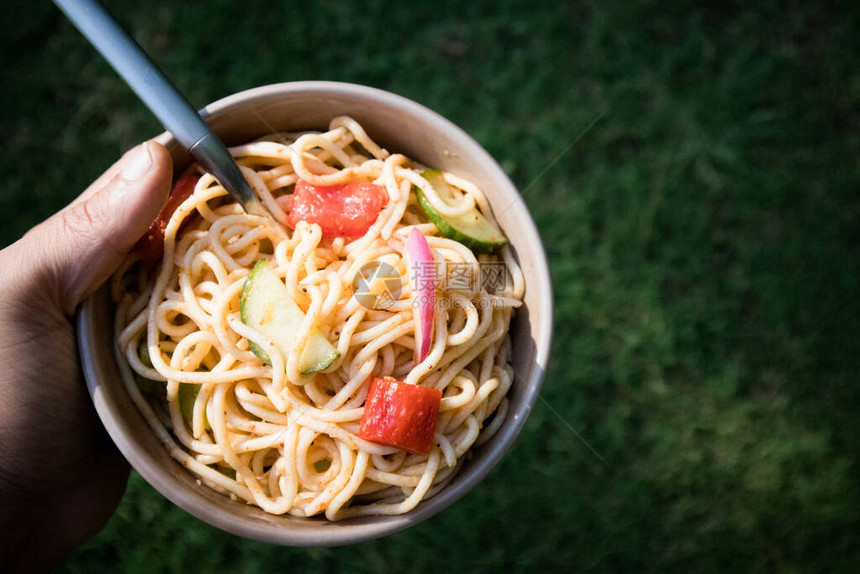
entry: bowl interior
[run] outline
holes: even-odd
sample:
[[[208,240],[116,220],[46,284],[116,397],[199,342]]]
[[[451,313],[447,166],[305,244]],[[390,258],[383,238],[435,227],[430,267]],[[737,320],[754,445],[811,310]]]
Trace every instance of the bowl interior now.
[[[234,95],[210,105],[203,111],[210,126],[229,146],[279,130],[323,129],[334,116],[349,115],[356,119],[381,147],[470,179],[484,190],[501,225],[513,245],[526,279],[525,303],[517,312],[512,326],[513,362],[516,378],[509,395],[510,406],[505,423],[491,440],[472,451],[460,472],[444,490],[405,515],[356,518],[332,523],[320,518],[307,519],[267,514],[257,507],[234,501],[197,483],[197,479],[169,455],[123,389],[113,352],[112,307],[107,289],[102,288],[80,308],[78,319],[79,343],[84,374],[97,411],[111,437],[135,469],[158,491],[194,516],[234,534],[268,542],[296,546],[326,546],[353,543],[392,533],[428,518],[462,496],[495,465],[514,440],[534,404],[544,374],[552,331],[552,294],[546,258],[533,221],[514,186],[493,159],[472,138],[444,118],[411,101],[380,90],[355,85],[324,82],[300,82],[261,87]],[[167,133],[159,138],[167,145],[179,169],[188,162],[188,156]]]

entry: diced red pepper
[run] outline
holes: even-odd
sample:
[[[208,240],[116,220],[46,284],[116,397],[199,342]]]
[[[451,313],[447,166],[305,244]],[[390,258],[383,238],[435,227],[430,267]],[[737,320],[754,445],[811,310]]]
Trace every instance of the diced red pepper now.
[[[164,246],[164,233],[168,222],[175,211],[192,193],[200,177],[194,173],[181,176],[174,185],[166,202],[162,207],[156,218],[147,231],[140,239],[136,245],[136,249],[142,261],[149,263],[153,263],[162,257]]]
[[[434,445],[434,434],[442,395],[441,391],[398,381],[390,377],[372,379],[358,435],[366,440],[390,446],[401,448],[416,454],[428,455]]]
[[[325,237],[358,237],[364,235],[377,218],[379,213],[389,201],[385,187],[369,183],[352,183],[329,186],[320,186],[311,184],[301,179],[296,184],[288,215],[287,224],[294,229],[300,221],[319,224]]]

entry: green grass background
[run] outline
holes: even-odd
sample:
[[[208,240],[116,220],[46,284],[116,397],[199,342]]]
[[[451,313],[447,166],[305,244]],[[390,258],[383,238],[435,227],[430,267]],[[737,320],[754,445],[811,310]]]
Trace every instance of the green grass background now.
[[[274,82],[310,79],[350,81],[387,89],[425,104],[459,124],[489,150],[520,187],[546,244],[554,283],[556,336],[542,396],[516,445],[486,480],[458,503],[425,523],[381,540],[335,549],[290,549],[243,540],[209,527],[169,503],[135,474],[118,512],[101,534],[71,554],[57,572],[469,571],[846,572],[860,568],[860,387],[858,381],[860,326],[860,66],[860,9],[852,2],[567,2],[553,1],[389,2],[123,2],[107,3],[194,104],[201,105],[241,89]],[[130,146],[161,131],[155,120],[51,4],[5,5],[0,98],[0,241],[4,246],[66,203]],[[589,441],[599,458],[567,426]]]

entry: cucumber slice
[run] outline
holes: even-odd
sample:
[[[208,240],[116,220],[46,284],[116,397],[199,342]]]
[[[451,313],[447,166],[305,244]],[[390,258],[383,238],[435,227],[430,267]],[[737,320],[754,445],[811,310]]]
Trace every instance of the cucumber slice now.
[[[166,383],[162,381],[157,381],[146,378],[134,371],[133,377],[139,390],[144,395],[150,398],[164,398],[165,388]],[[146,342],[142,341],[138,347],[138,356],[142,364],[149,368],[153,367]]]
[[[179,385],[178,395],[179,407],[186,424],[190,427],[193,421],[193,411],[195,403],[201,387],[200,384],[183,383]],[[208,420],[203,422],[208,426]]]
[[[305,317],[304,313],[289,296],[283,282],[269,266],[267,261],[264,259],[257,262],[244,284],[240,302],[240,310],[242,322],[271,338],[286,357],[295,343],[295,338]],[[314,327],[300,359],[299,368],[302,374],[310,374],[326,368],[340,357],[340,352]],[[263,349],[251,341],[250,348],[254,354],[270,365],[271,361]]]
[[[143,395],[149,398],[157,398],[162,400],[164,399],[166,383],[162,381],[155,381],[144,377],[135,372],[133,373],[133,377],[138,388]]]
[[[142,364],[148,368],[153,369],[153,364],[151,358],[148,351],[148,347],[146,341],[142,341],[139,345],[138,350],[138,356]]]
[[[477,207],[466,213],[456,216],[445,216],[436,211],[423,192],[416,187],[418,201],[427,216],[445,237],[458,241],[476,252],[485,253],[493,253],[507,243],[507,239],[501,230],[482,215]],[[426,170],[421,174],[432,186],[442,200],[446,202],[454,197],[453,192],[444,180],[441,172],[437,170]]]

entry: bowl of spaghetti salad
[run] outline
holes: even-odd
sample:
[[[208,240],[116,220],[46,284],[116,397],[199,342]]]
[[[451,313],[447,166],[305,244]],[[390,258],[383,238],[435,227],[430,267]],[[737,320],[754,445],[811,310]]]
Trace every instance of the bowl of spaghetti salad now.
[[[467,492],[499,461],[522,427],[540,388],[551,339],[552,295],[545,255],[529,213],[507,176],[483,148],[452,123],[414,102],[376,89],[341,83],[303,82],[260,87],[218,101],[204,109],[207,122],[225,141],[270,217],[246,214],[212,175],[193,163],[167,134],[161,137],[174,157],[176,179],[170,197],[154,223],[109,282],[82,306],[77,319],[82,365],[97,412],[122,453],[150,484],[189,513],[235,534],[284,545],[339,545],[386,535],[432,516]]]

